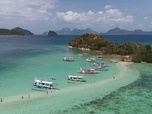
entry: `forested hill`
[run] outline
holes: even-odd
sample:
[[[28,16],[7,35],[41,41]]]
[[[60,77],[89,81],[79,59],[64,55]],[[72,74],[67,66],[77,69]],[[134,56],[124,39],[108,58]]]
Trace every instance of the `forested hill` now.
[[[140,62],[144,61],[147,62],[151,62],[152,64],[152,46],[150,45],[135,44],[128,42],[127,42],[124,44],[113,44],[105,39],[99,35],[95,34],[90,34],[86,33],[88,34],[84,34],[79,37],[76,38],[72,40],[69,44],[72,48],[83,48],[87,49],[100,51],[104,54],[116,54],[125,56],[127,55],[131,56],[132,60],[132,61],[136,62]]]
[[[113,44],[100,36],[96,34],[90,34],[86,33],[88,34],[84,34],[77,38],[76,38],[69,43],[69,45],[75,48],[84,48],[94,50],[101,50],[105,47],[110,46],[108,45],[112,45]]]
[[[18,27],[14,28],[11,30],[16,31],[22,34],[23,35],[34,35],[31,31]]]
[[[5,29],[0,29],[0,35],[23,35],[21,33],[13,30]]]
[[[10,30],[8,29],[2,29],[4,28],[0,29],[0,35],[35,35],[33,33],[28,30],[20,28],[21,27],[17,27]]]

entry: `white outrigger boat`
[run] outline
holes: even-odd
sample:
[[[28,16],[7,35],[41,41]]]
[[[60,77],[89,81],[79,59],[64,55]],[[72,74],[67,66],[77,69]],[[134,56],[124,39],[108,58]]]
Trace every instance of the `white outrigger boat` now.
[[[53,82],[38,80],[40,79],[35,78],[34,81],[34,86],[41,88],[44,88],[53,89],[57,88],[57,84],[54,84]]]
[[[76,61],[71,57],[65,57],[64,56],[63,61],[67,61],[71,62]]]
[[[84,76],[79,76],[69,75],[67,78],[68,80],[73,81],[86,82],[86,78],[82,77]]]
[[[108,62],[113,63],[118,63],[120,61],[117,59],[112,59]]]
[[[92,62],[91,61],[97,62],[95,61],[102,60],[104,58],[100,56],[92,56],[94,57],[86,58],[87,63],[88,62]]]
[[[86,68],[79,68],[81,69],[77,71],[84,74],[96,74],[100,72],[94,69]]]

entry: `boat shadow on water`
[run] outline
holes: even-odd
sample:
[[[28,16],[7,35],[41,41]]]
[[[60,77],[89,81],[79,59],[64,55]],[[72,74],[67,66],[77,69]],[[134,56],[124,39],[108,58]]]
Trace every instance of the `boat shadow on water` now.
[[[45,88],[41,88],[36,87],[32,88],[33,91],[44,92],[45,92],[49,90],[61,90],[58,88],[51,89]]]
[[[42,92],[46,92],[48,90],[44,88],[32,88],[32,90]]]
[[[67,83],[74,84],[81,84],[83,82],[77,81],[67,81]]]

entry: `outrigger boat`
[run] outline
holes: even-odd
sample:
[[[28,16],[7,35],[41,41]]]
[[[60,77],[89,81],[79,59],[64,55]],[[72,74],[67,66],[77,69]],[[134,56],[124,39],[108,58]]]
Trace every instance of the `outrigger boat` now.
[[[105,66],[105,64],[101,62],[96,62],[92,64],[94,65],[92,66],[97,66],[95,67],[100,66]]]
[[[64,56],[63,61],[67,61],[71,62],[76,61],[71,57],[65,57]]]
[[[86,78],[82,77],[84,76],[79,76],[69,75],[67,78],[68,80],[73,81],[86,82]]]
[[[97,66],[97,68],[95,68],[95,70],[100,71],[108,71],[108,69],[107,69],[103,66]]]
[[[113,63],[118,63],[120,61],[116,59],[113,59],[108,62]]]
[[[81,69],[77,71],[84,74],[96,74],[100,72],[94,69],[86,68],[79,68]]]
[[[93,56],[89,58],[86,58],[87,63],[88,62],[92,62],[91,61],[95,62],[99,60],[102,60],[104,58],[100,56]]]
[[[92,65],[98,68],[98,67],[102,68],[100,67],[104,68],[109,66],[104,64],[106,63],[98,62],[96,62]]]
[[[40,79],[35,78],[34,81],[34,86],[38,87],[39,88],[44,88],[53,89],[57,88],[57,84],[54,84],[53,82],[38,80]]]

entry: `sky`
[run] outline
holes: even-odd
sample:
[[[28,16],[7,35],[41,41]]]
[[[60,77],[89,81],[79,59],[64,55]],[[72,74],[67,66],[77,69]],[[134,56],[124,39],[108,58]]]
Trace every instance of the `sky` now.
[[[83,29],[90,28],[98,32],[106,32],[111,29],[118,27],[122,29],[130,30],[134,30],[139,29],[146,31],[152,31],[152,0],[1,0],[0,3],[0,28],[13,29],[11,28],[20,27],[29,30],[35,34],[41,34],[46,31],[53,30],[55,31],[64,28],[68,28],[72,30],[75,28],[79,29]]]

